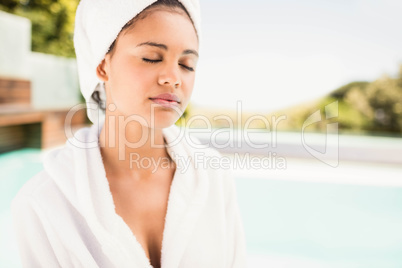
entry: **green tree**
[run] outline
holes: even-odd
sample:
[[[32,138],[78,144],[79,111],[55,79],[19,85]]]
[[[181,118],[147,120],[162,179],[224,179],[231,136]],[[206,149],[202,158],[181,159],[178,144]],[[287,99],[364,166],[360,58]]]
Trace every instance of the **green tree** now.
[[[399,76],[395,79],[388,76],[385,76],[371,83],[367,88],[367,96],[374,113],[372,130],[377,131],[384,131],[402,133],[402,68],[401,66]]]
[[[32,51],[40,52],[68,57],[75,57],[73,41],[74,23],[75,13],[79,0],[27,0],[23,1],[15,0],[0,0],[0,10],[1,10],[30,19],[32,23]]]
[[[280,112],[288,117],[284,123],[280,126],[285,130],[300,130],[302,125],[309,116],[316,111],[320,110],[324,119],[326,117],[323,113],[325,106],[335,101],[338,101],[338,116],[336,120],[339,124],[339,130],[342,132],[388,134],[402,134],[402,64],[397,77],[384,76],[372,82],[358,81],[349,83],[333,91],[326,96],[320,99],[286,109]],[[308,131],[326,132],[326,122],[324,120],[308,127]]]

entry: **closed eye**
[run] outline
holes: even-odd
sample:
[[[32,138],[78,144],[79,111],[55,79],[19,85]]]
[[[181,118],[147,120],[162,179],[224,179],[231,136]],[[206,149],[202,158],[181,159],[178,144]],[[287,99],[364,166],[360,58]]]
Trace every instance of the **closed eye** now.
[[[194,68],[187,66],[183,64],[179,64],[179,65],[188,70],[193,72],[194,70]]]
[[[149,63],[155,63],[163,61],[161,60],[154,60],[146,58],[142,58],[143,61]]]
[[[157,63],[163,61],[161,60],[155,60],[146,58],[142,58],[143,61],[149,63]],[[187,70],[193,72],[194,70],[194,68],[188,66],[183,64],[178,64]]]

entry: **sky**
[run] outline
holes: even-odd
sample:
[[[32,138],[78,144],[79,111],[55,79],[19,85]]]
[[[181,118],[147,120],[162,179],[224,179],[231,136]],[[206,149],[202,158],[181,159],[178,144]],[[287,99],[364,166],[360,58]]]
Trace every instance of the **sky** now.
[[[192,98],[192,103],[206,107],[235,109],[240,100],[243,110],[269,112],[318,98],[347,83],[359,80],[373,81],[385,74],[396,75],[402,60],[402,1],[398,0],[251,0],[244,1],[236,0],[201,0],[202,24],[202,32],[200,50],[200,59],[197,67],[196,82]]]

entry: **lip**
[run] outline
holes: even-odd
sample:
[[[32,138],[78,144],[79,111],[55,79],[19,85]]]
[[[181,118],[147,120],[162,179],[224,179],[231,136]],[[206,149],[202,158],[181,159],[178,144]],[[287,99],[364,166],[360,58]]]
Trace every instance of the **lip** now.
[[[148,98],[153,101],[153,102],[165,107],[173,107],[178,106],[179,102],[180,104],[180,100],[175,94],[167,93],[162,93],[164,94],[160,94],[154,97]]]
[[[176,101],[174,102],[180,103],[180,99],[174,94],[168,93],[163,93],[149,99],[160,99],[170,101]]]

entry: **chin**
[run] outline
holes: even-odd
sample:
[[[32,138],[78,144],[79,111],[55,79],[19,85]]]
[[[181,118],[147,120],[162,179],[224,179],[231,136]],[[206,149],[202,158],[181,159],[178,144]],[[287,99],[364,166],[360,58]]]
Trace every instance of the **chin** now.
[[[169,127],[177,122],[182,115],[184,113],[178,108],[173,109],[169,108],[158,108],[160,109],[155,109],[152,115],[153,119],[153,127],[158,129],[165,128]]]
[[[174,115],[170,114],[166,114],[164,115],[155,115],[153,122],[153,126],[149,125],[153,128],[157,129],[161,129],[169,127],[176,123],[179,119],[180,117],[176,114]]]

